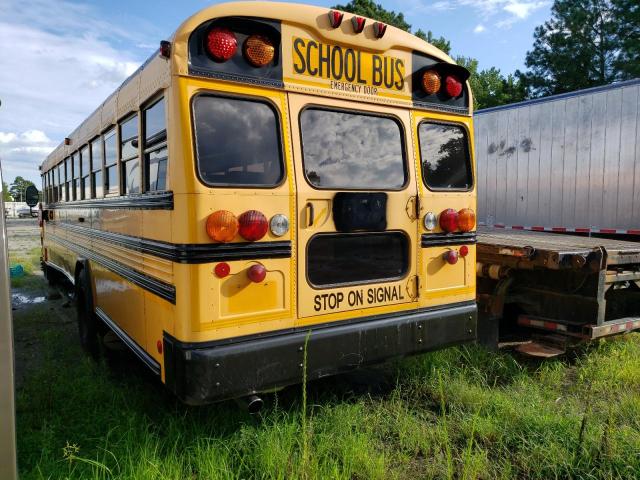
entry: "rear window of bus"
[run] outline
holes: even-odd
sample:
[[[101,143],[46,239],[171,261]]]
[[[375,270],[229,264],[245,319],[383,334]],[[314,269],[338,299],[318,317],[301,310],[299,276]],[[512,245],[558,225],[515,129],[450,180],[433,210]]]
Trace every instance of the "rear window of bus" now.
[[[280,138],[279,118],[274,108],[268,103],[250,99],[230,98],[204,94],[194,98],[193,107],[197,169],[201,180],[209,186],[238,186],[271,187],[278,185],[284,177]]]
[[[312,186],[322,189],[340,189],[399,190],[406,184],[406,173],[401,125],[395,119],[368,114],[315,108],[308,108],[302,111],[300,118],[305,176]]]
[[[427,187],[433,190],[470,190],[473,181],[467,134],[464,126],[431,122],[421,122],[418,130],[420,146],[423,178]]]

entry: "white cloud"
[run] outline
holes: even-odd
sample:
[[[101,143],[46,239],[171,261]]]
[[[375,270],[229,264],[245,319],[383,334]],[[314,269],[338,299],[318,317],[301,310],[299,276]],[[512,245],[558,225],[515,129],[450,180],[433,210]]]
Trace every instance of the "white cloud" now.
[[[433,3],[428,3],[424,0],[418,0],[412,3],[411,11],[415,13],[423,12],[433,10],[443,11],[463,8],[467,10],[471,9],[476,13],[485,21],[491,18],[497,17],[501,17],[495,24],[503,29],[509,27],[514,23],[526,19],[535,11],[550,4],[550,0],[538,0],[530,1],[508,0],[438,0]],[[475,34],[487,29],[481,24],[474,29]],[[508,16],[504,17],[505,12]]]
[[[483,24],[479,24],[474,28],[473,32],[477,34],[484,32],[486,29]]]
[[[120,85],[154,49],[135,47],[143,42],[137,29],[124,30],[107,22],[91,6],[81,5],[63,0],[2,0],[0,4],[0,45],[11,46],[3,49],[0,73],[0,88],[2,104],[0,108],[0,124],[4,131],[0,133],[0,156],[5,181],[11,181],[17,175],[25,176],[39,184],[38,166],[50,151]],[[117,49],[114,44],[133,45],[126,50]]]
[[[544,1],[532,2],[521,2],[513,1],[503,7],[504,10],[512,14],[519,19],[525,19],[534,11],[544,6],[548,3]]]

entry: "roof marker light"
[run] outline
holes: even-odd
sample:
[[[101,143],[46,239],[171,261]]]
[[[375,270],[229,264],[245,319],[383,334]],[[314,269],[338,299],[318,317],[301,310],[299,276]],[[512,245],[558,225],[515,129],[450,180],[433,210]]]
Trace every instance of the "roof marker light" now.
[[[171,48],[171,44],[169,41],[163,40],[160,43],[159,51],[159,55],[162,57],[167,59],[170,58]]]
[[[376,38],[382,38],[384,35],[386,31],[387,25],[383,23],[379,22],[374,22],[373,27]]]
[[[331,10],[328,14],[330,24],[332,28],[337,28],[340,26],[343,19],[344,15],[342,12]]]
[[[351,18],[352,25],[355,33],[360,33],[363,31],[366,21],[366,19],[362,17],[355,16]]]

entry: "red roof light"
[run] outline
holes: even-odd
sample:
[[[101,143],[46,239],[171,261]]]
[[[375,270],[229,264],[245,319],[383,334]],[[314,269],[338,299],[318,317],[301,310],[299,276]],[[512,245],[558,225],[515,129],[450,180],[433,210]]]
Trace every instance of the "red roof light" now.
[[[458,78],[451,75],[446,77],[445,84],[446,91],[448,95],[454,98],[459,97],[462,92],[462,84]]]

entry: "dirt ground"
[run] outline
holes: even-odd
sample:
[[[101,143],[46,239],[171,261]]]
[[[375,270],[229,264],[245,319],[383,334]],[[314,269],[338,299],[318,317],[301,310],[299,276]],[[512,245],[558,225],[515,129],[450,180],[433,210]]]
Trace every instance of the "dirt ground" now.
[[[39,347],[43,330],[54,324],[68,332],[63,336],[71,342],[76,340],[75,313],[71,299],[71,292],[61,287],[52,288],[47,283],[39,264],[36,249],[40,249],[40,237],[37,219],[11,219],[7,221],[8,244],[10,265],[22,265],[25,270],[25,276],[12,279],[12,289],[11,293],[13,316],[16,388],[19,392],[27,373],[37,370],[43,359]]]

